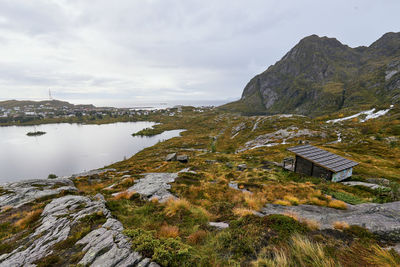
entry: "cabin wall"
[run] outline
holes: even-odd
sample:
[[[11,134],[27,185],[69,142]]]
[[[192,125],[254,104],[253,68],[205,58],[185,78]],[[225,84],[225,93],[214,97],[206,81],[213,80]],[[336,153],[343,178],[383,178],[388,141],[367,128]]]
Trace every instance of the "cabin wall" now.
[[[296,156],[295,171],[295,172],[304,174],[310,176],[318,177],[319,178],[323,178],[327,180],[331,180],[332,178],[332,172],[326,169],[314,164],[310,161],[298,156]]]
[[[296,172],[311,176],[312,176],[312,170],[313,166],[312,162],[306,160],[298,156],[296,156],[295,171]]]
[[[332,176],[332,172],[326,169],[314,164],[313,169],[313,171],[312,176],[320,178],[323,178],[327,180],[331,180]]]
[[[341,181],[347,178],[352,176],[352,170],[354,169],[350,168],[349,168],[333,174],[332,177],[332,181],[337,182]]]

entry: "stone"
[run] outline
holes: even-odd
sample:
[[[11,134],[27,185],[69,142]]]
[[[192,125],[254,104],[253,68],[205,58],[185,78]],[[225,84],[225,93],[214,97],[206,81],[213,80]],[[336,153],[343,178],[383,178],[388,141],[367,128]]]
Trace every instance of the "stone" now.
[[[229,224],[224,222],[209,222],[209,225],[218,229],[221,230],[225,229],[229,227]]]
[[[66,178],[57,178],[55,179],[34,179],[17,182],[8,183],[0,184],[0,187],[4,190],[8,191],[9,193],[0,196],[0,209],[5,206],[11,206],[15,208],[21,207],[23,205],[31,202],[37,199],[50,196],[55,196],[64,191],[69,192],[76,192],[77,190],[73,183],[70,179]]]
[[[239,171],[243,171],[247,169],[247,165],[245,164],[239,164],[237,167],[237,168]]]
[[[179,155],[181,156],[177,156],[176,160],[177,158],[177,162],[178,161],[182,163],[187,163],[189,161],[189,157],[186,155]]]
[[[175,153],[170,153],[172,154],[168,154],[165,159],[165,161],[175,161],[177,157],[177,154]]]
[[[370,178],[366,179],[367,182],[380,185],[385,186],[390,186],[390,180],[383,178]]]
[[[150,173],[144,174],[144,178],[135,181],[134,185],[127,189],[128,192],[136,192],[140,194],[144,198],[147,200],[158,199],[159,202],[164,202],[170,198],[176,198],[168,191],[171,187],[170,183],[174,182],[178,175],[177,173]]]
[[[381,189],[386,190],[390,190],[390,188],[383,186],[372,183],[368,183],[356,181],[351,181],[347,182],[342,182],[342,184],[349,186],[363,186],[374,190]]]
[[[34,262],[53,253],[54,245],[68,238],[71,228],[75,225],[81,223],[80,219],[92,214],[103,214],[107,220],[101,227],[92,231],[76,242],[76,245],[81,245],[84,255],[79,264],[84,266],[103,267],[109,267],[148,266],[160,266],[137,253],[131,250],[131,243],[129,238],[122,233],[123,229],[122,223],[111,217],[111,213],[105,206],[106,201],[101,194],[97,194],[92,198],[74,195],[70,195],[54,199],[45,207],[41,215],[41,225],[34,230],[36,231],[26,238],[27,242],[8,254],[4,254],[0,256],[0,267],[5,267],[34,266]]]
[[[316,220],[320,225],[321,229],[328,229],[333,228],[333,223],[337,221],[342,221],[347,223],[350,225],[357,225],[366,228],[384,240],[394,242],[400,242],[400,201],[382,204],[370,203],[365,203],[357,205],[348,205],[347,210],[340,210],[327,207],[309,205],[287,206],[268,204],[260,211],[262,215],[295,213],[301,218]]]

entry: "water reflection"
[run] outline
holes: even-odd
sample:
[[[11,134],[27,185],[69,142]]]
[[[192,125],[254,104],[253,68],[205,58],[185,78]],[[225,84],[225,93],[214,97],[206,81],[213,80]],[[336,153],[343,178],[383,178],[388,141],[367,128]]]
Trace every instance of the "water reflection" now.
[[[114,162],[128,158],[141,150],[163,140],[178,136],[181,130],[168,131],[153,137],[132,137],[131,134],[147,127],[154,126],[154,122],[131,122],[127,123],[117,123],[101,125],[59,124],[52,124],[36,126],[37,131],[48,132],[41,136],[27,136],[26,133],[35,129],[31,126],[20,126],[0,127],[0,182],[14,181],[33,178],[45,178],[51,173],[61,176],[65,176],[80,172],[103,167]]]

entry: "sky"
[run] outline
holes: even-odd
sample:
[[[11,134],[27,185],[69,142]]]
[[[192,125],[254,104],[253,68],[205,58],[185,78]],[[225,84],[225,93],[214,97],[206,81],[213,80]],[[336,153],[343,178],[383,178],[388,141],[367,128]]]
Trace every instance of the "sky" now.
[[[330,0],[125,0],[0,0],[0,100],[13,99],[46,100],[50,89],[54,98],[75,103],[90,103],[103,106],[131,106],[151,103],[228,102],[240,98],[243,89],[249,80],[283,57],[300,39],[312,34],[337,38],[341,42],[352,47],[363,45],[367,46],[387,32],[400,30],[400,0]]]

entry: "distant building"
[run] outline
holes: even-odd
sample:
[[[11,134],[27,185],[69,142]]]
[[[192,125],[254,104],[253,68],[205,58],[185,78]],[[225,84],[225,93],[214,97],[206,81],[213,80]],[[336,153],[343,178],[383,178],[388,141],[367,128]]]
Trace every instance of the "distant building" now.
[[[341,181],[352,176],[352,171],[354,166],[358,165],[358,163],[327,151],[310,145],[303,145],[289,148],[287,149],[296,155],[295,159],[284,159],[284,168],[287,168],[287,164],[291,164],[292,166],[288,168],[296,172],[311,176],[322,178],[336,182]]]

